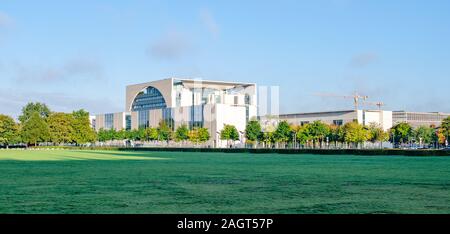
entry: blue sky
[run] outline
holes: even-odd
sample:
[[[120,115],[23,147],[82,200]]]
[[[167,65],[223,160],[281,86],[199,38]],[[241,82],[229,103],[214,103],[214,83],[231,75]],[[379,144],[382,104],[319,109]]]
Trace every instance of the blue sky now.
[[[280,87],[280,108],[282,113],[352,109],[352,100],[315,96],[316,93],[350,94],[356,91],[370,96],[371,101],[384,101],[388,110],[433,111],[450,112],[449,92],[450,80],[450,0],[417,1],[411,0],[384,1],[376,0],[357,0],[275,1],[261,0],[231,1],[99,1],[90,0],[57,1],[0,0],[0,112],[16,116],[27,101],[45,101],[54,111],[67,111],[83,108],[93,113],[124,111],[125,85],[171,77],[196,78],[231,81],[252,82],[263,85]]]

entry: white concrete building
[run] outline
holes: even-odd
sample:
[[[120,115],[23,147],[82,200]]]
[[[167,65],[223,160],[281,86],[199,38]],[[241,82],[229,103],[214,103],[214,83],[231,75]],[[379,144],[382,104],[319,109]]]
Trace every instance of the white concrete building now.
[[[156,128],[160,122],[165,121],[175,130],[179,125],[186,124],[189,128],[202,127],[209,129],[211,137],[209,144],[214,147],[222,147],[226,146],[226,141],[220,140],[219,133],[225,124],[229,124],[234,125],[241,134],[241,142],[244,142],[244,133],[246,124],[248,120],[257,116],[257,107],[256,84],[250,83],[228,82],[219,81],[168,78],[167,79],[126,86],[126,101],[125,105],[126,111],[130,113],[131,129],[144,128],[151,126]],[[97,126],[100,122],[97,118]]]

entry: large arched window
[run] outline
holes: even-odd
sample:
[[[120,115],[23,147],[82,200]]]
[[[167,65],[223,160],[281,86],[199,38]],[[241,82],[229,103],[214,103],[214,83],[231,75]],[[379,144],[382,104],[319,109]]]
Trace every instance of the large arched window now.
[[[159,109],[166,108],[166,103],[164,98],[160,92],[156,88],[152,87],[147,87],[144,91],[140,92],[136,97],[132,105],[132,111],[141,111],[146,110]]]

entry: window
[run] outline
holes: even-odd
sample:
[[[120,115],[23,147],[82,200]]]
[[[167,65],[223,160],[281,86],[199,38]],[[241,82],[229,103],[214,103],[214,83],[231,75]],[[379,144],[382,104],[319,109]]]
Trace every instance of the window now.
[[[204,116],[203,115],[204,106],[202,105],[198,105],[196,106],[192,106],[191,109],[191,128],[198,127],[203,127]]]
[[[339,126],[343,125],[343,120],[333,120],[333,124],[337,126]]]
[[[173,130],[174,128],[174,121],[172,113],[172,108],[164,108],[162,111],[162,117],[164,122]]]
[[[148,128],[149,126],[149,112],[148,110],[138,111],[138,127],[141,128]]]
[[[128,130],[126,131],[131,130],[131,115],[126,115],[125,120],[126,124],[125,122],[125,129]]]
[[[246,105],[250,105],[250,97],[247,93],[245,96],[245,103]]]
[[[238,96],[234,96],[234,105],[238,105]]]
[[[105,114],[105,119],[104,128],[107,129],[112,129],[114,126],[114,114]]]
[[[161,109],[166,107],[166,104],[164,99],[162,95],[156,88],[152,87],[148,87],[145,91],[138,94],[133,103],[132,108],[133,111],[151,110],[154,109]]]

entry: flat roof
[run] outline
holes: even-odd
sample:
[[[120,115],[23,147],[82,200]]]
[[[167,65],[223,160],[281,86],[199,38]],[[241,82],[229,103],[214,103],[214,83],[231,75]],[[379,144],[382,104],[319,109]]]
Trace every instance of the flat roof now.
[[[207,85],[212,85],[231,86],[256,86],[256,83],[237,82],[223,81],[210,80],[198,79],[180,78],[174,77],[170,77],[172,78],[168,78],[150,81],[142,83],[132,84],[126,86],[130,86],[141,85],[150,83],[158,81],[169,80],[178,81],[189,84],[201,83]]]
[[[289,117],[291,116],[304,115],[308,115],[325,114],[331,114],[344,113],[348,113],[355,112],[355,110],[340,110],[338,111],[332,111],[314,112],[310,112],[298,113],[280,114],[279,116]]]
[[[176,78],[172,78],[175,80],[185,82],[194,83],[198,82],[208,84],[215,84],[232,85],[256,85],[256,83],[237,82],[223,81],[210,80],[198,79],[192,79]]]

